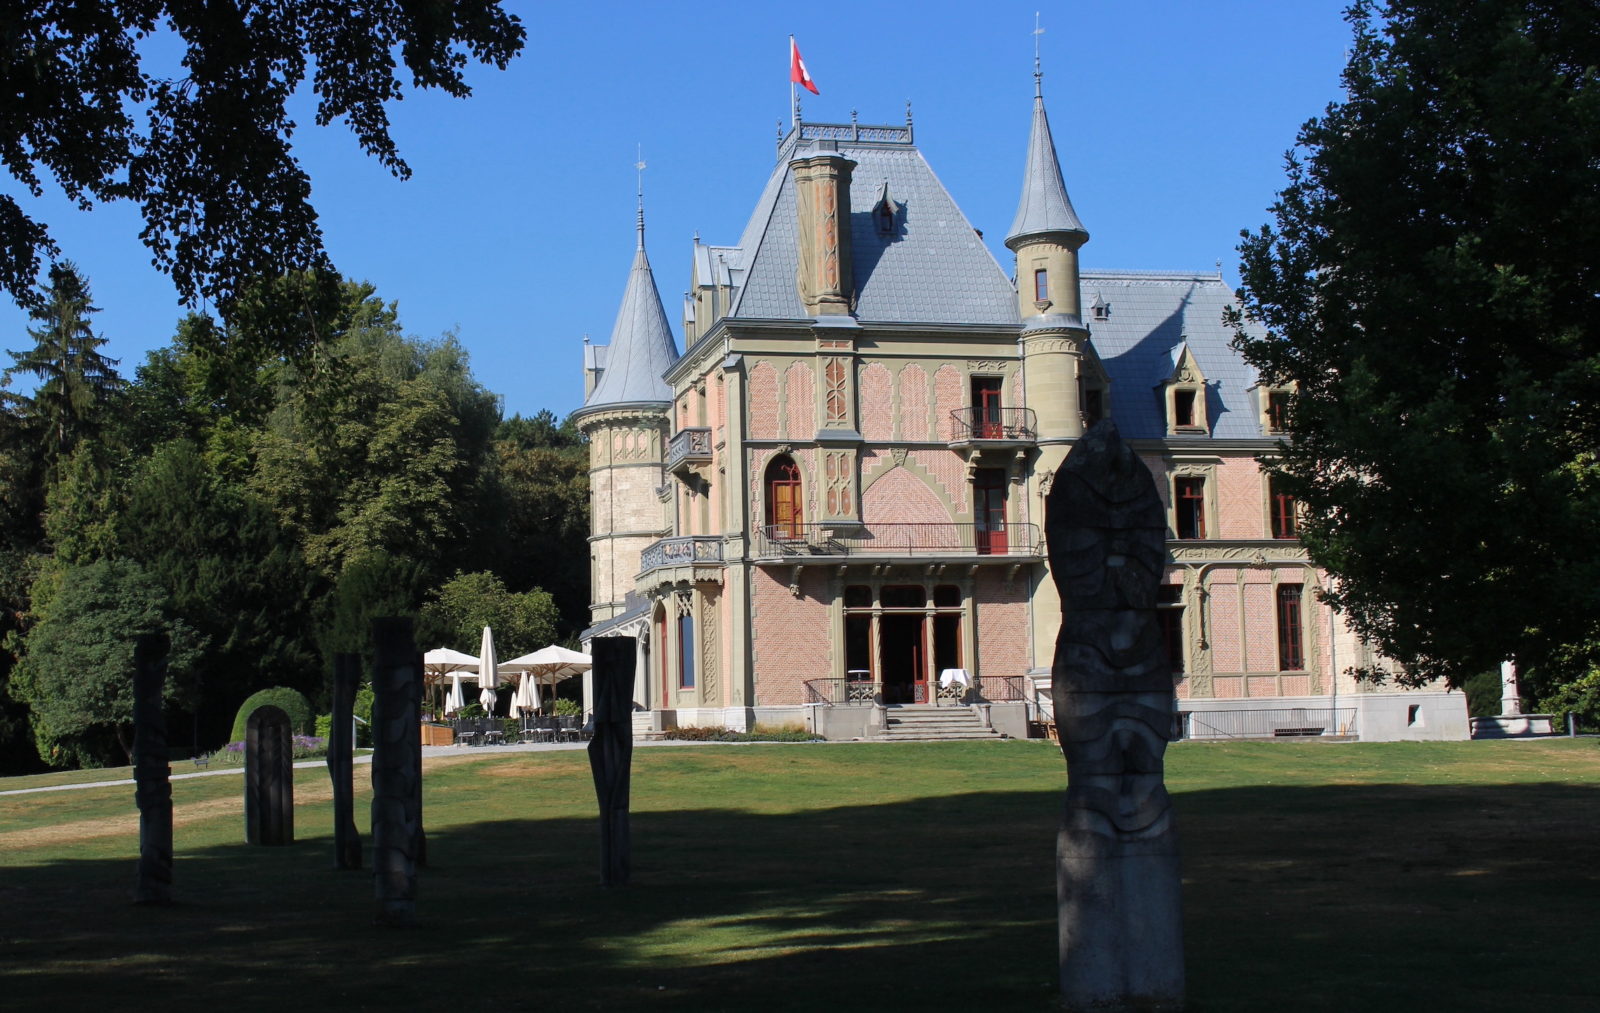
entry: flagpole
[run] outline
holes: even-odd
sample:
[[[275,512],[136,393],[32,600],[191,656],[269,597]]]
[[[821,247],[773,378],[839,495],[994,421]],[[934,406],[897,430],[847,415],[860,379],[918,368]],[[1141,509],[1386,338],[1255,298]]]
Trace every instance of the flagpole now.
[[[792,70],[796,46],[793,34],[789,36],[791,46],[789,57],[791,69],[790,77],[791,95],[790,108],[791,112],[792,126],[797,128],[799,123],[797,94]]]

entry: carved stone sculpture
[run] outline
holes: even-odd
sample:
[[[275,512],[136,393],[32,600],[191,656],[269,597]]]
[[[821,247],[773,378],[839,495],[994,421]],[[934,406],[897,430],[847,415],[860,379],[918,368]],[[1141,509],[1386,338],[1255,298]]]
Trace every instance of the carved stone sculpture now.
[[[631,846],[629,814],[632,748],[632,710],[636,640],[631,637],[601,637],[591,641],[594,733],[587,748],[600,809],[601,853],[601,881],[604,886],[620,886],[629,883],[631,867]]]
[[[293,752],[291,719],[283,710],[267,704],[249,714],[246,727],[245,772],[245,800],[246,842],[253,845],[289,845],[294,839],[293,794]]]
[[[372,770],[373,796],[371,814],[377,922],[384,924],[408,924],[414,921],[417,859],[421,841],[421,777],[420,698],[422,682],[421,655],[416,651],[411,620],[403,618],[374,619],[373,630],[376,652],[373,683],[374,699],[372,720],[374,751]]]
[[[327,764],[332,785],[334,830],[335,869],[354,870],[362,867],[362,848],[353,813],[353,705],[361,674],[360,655],[342,653],[335,655],[331,721],[327,757]]]
[[[168,640],[163,634],[147,634],[137,637],[134,654],[134,731],[133,754],[136,805],[140,813],[138,872],[134,894],[135,904],[170,905],[173,876],[173,816],[167,736],[162,701],[167,668]]]
[[[1177,1009],[1183,1004],[1184,984],[1178,844],[1163,773],[1163,754],[1172,729],[1173,686],[1154,604],[1165,560],[1165,517],[1150,471],[1123,442],[1112,423],[1104,419],[1078,440],[1055,479],[1045,507],[1050,568],[1062,601],[1063,617],[1053,664],[1052,697],[1069,779],[1057,845],[1060,985],[1067,1009]]]

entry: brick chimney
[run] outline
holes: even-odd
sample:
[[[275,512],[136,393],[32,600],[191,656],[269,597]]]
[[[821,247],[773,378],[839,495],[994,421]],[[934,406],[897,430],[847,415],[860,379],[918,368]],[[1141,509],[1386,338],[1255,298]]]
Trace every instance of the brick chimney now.
[[[810,316],[846,316],[852,313],[854,297],[851,251],[850,193],[851,173],[856,164],[833,150],[820,150],[834,142],[820,141],[816,153],[789,162],[796,186],[798,253],[797,284],[800,300]]]

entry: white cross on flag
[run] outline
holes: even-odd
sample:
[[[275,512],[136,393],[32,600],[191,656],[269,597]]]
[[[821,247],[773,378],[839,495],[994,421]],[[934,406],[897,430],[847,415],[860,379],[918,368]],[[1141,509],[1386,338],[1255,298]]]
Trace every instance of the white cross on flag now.
[[[803,60],[792,35],[790,39],[791,59],[791,82],[799,84],[813,94],[820,94]]]

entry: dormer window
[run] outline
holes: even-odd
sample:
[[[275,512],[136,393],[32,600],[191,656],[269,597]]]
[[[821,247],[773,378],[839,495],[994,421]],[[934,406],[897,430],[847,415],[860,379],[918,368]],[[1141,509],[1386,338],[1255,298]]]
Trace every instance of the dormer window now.
[[[1174,357],[1175,365],[1172,373],[1163,385],[1165,406],[1169,435],[1205,435],[1209,430],[1205,393],[1206,381],[1187,345],[1179,345]]]
[[[1290,389],[1266,389],[1262,391],[1263,411],[1262,424],[1265,432],[1270,434],[1285,433],[1288,428],[1288,419],[1293,393]]]
[[[1091,313],[1091,320],[1099,322],[1108,321],[1111,313],[1111,305],[1107,302],[1097,293],[1095,301],[1090,307]]]
[[[1181,388],[1173,390],[1173,424],[1175,428],[1191,428],[1195,426],[1195,406],[1197,391],[1191,388]]]
[[[887,180],[880,193],[880,197],[872,211],[872,219],[877,231],[880,236],[891,237],[895,235],[896,229],[896,218],[901,208],[890,195]]]

